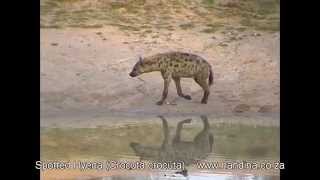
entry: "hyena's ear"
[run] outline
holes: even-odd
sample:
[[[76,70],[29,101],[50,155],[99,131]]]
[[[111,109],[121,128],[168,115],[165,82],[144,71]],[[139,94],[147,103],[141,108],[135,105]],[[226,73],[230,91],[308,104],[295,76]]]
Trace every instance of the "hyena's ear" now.
[[[143,65],[143,59],[140,55],[139,58],[139,64]]]

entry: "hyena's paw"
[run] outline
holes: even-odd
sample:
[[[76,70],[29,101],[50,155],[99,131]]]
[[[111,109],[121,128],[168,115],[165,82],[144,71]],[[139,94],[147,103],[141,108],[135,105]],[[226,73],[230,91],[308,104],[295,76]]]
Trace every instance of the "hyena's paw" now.
[[[188,100],[191,100],[192,99],[190,95],[184,95],[183,97]]]
[[[163,105],[163,101],[159,101],[155,104],[158,105]]]
[[[207,100],[203,100],[202,99],[201,104],[207,104]]]

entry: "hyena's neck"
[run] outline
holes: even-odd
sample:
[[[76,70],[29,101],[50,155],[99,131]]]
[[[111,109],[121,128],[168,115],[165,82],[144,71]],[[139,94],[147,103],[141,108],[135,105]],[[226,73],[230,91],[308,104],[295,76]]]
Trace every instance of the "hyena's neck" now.
[[[156,58],[152,58],[154,57],[150,58],[149,58],[145,60],[143,64],[145,65],[145,71],[146,69],[145,73],[146,72],[161,71],[161,64],[160,59]]]

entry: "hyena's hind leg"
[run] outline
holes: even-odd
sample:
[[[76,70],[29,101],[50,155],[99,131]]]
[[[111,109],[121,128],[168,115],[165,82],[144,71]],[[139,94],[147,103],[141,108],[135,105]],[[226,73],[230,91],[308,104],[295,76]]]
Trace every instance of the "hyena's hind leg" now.
[[[161,147],[162,149],[166,149],[169,144],[169,129],[167,120],[162,116],[158,116],[162,121],[162,125],[163,129],[164,139]]]
[[[175,83],[177,91],[177,93],[179,96],[184,98],[188,100],[191,100],[191,97],[192,96],[183,94],[180,81],[181,78],[179,77],[173,77],[173,79]]]
[[[206,79],[201,77],[195,77],[196,84],[197,82],[202,88],[204,92],[203,99],[202,97],[201,103],[203,104],[207,104],[209,93],[210,95],[210,89],[208,83]]]
[[[197,147],[202,147],[204,151],[206,150],[210,152],[212,152],[212,148],[214,139],[213,135],[210,131],[210,125],[206,116],[201,116],[201,118],[203,123],[203,127],[202,131],[198,133],[198,134],[194,139],[194,143],[195,143]]]

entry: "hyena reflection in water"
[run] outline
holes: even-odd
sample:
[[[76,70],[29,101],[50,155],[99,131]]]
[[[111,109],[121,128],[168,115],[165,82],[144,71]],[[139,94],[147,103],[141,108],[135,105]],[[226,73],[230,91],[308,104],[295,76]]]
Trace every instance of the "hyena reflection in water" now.
[[[162,105],[166,99],[168,94],[168,89],[172,78],[176,85],[177,93],[179,96],[189,100],[191,100],[191,96],[183,93],[180,82],[180,78],[193,78],[198,85],[203,89],[204,93],[201,102],[203,104],[207,104],[208,99],[210,92],[210,87],[213,83],[213,74],[211,65],[203,58],[197,55],[189,53],[177,52],[169,52],[165,53],[161,53],[151,56],[143,58],[140,57],[138,62],[134,66],[132,70],[129,75],[132,77],[135,77],[145,73],[156,71],[160,71],[162,76],[164,80],[164,86],[161,100],[157,102],[157,105]]]
[[[190,118],[179,122],[177,126],[176,133],[170,145],[169,140],[169,130],[167,121],[163,116],[158,116],[161,118],[163,127],[164,137],[161,147],[158,147],[143,145],[139,143],[133,143],[135,142],[130,143],[131,148],[133,149],[137,156],[139,156],[141,160],[168,161],[183,161],[186,166],[190,165],[192,163],[197,160],[204,159],[212,152],[213,140],[213,135],[210,131],[210,126],[208,120],[206,116],[201,116],[201,118],[203,123],[203,127],[202,131],[198,133],[192,141],[181,141],[181,131],[183,128],[183,124],[192,122]]]

